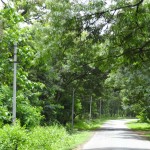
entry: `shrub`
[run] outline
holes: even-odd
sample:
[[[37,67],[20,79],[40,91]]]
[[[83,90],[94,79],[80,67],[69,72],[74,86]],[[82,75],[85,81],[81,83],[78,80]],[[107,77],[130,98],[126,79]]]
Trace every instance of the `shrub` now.
[[[147,107],[147,108],[140,112],[140,113],[137,117],[139,118],[141,122],[150,122],[150,107]]]
[[[21,127],[19,122],[17,122],[14,126],[6,125],[2,128],[0,130],[0,150],[23,150],[25,147],[26,143],[28,143],[28,136],[26,130],[22,127]]]
[[[87,134],[79,132],[75,134],[75,133],[70,135],[66,130],[65,128],[61,126],[56,124],[56,125],[44,127],[39,126],[35,127],[30,130],[28,130],[23,127],[21,127],[19,122],[17,122],[14,126],[6,125],[2,128],[0,128],[0,150],[64,150],[71,149],[74,147],[86,138],[87,138]]]
[[[23,127],[21,127],[19,122],[17,122],[14,126],[6,125],[2,128],[0,128],[0,150],[58,150],[62,149],[61,150],[65,149],[70,146],[70,144],[74,143],[74,140],[72,136],[68,134],[64,127],[63,127],[59,125],[55,125],[47,127],[42,127],[38,126],[32,129],[30,130],[32,131],[27,130]]]
[[[52,125],[54,126],[46,127],[37,127],[32,130],[30,134],[30,141],[29,146],[30,144],[29,148],[30,146],[29,150],[33,150],[37,149],[42,150],[57,150],[62,149],[62,147],[68,146],[70,142],[69,139],[70,138],[68,133],[67,132],[64,127],[57,125]]]
[[[21,124],[22,126],[24,125],[29,128],[32,127],[37,126],[39,125],[41,120],[43,117],[41,115],[41,108],[39,107],[34,107],[28,104],[19,104],[17,110],[18,108],[18,112],[17,115],[20,120],[21,120]]]

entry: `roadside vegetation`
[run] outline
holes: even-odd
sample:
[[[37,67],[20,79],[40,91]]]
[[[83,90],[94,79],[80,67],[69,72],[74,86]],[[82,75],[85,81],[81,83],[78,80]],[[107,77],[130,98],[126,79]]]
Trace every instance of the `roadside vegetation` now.
[[[149,30],[150,20],[150,5],[149,0],[113,0],[108,5],[106,0],[90,0],[86,2],[78,0],[0,0],[0,145],[2,150],[8,150],[25,149],[25,146],[29,145],[31,149],[42,149],[42,147],[46,149],[62,149],[74,144],[81,139],[78,137],[88,137],[88,134],[83,131],[96,129],[105,120],[92,120],[102,116],[106,116],[115,117],[113,116],[134,117],[139,115],[142,121],[150,121],[150,85],[150,34]],[[16,96],[16,110],[12,112],[12,108],[15,104],[12,104],[13,91],[15,88],[15,82],[17,87]],[[16,116],[19,121],[15,126],[12,126],[12,117],[14,121]],[[71,129],[71,124],[74,120],[74,130]],[[18,79],[13,81],[13,76]],[[17,55],[17,61],[13,58]],[[17,68],[16,72],[14,68]]]
[[[149,139],[150,139],[150,123],[148,122],[141,122],[138,120],[139,121],[134,121],[127,124],[128,127],[134,131],[136,131],[138,134],[143,136]]]
[[[75,148],[79,145],[85,142],[92,134],[93,133],[88,131],[90,131],[101,127],[99,126],[103,123],[108,119],[104,118],[102,119],[97,119],[86,121],[82,120],[82,122],[78,122],[73,130],[71,129],[69,130],[62,126],[57,124],[49,126],[38,126],[31,129],[27,129],[27,128],[21,126],[19,121],[17,121],[15,125],[11,126],[12,125],[6,125],[1,128],[0,129],[0,150],[36,150],[70,150]]]

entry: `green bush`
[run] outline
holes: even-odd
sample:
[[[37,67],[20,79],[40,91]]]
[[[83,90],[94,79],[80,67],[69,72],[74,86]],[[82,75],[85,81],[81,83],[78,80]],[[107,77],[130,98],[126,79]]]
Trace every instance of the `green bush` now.
[[[21,127],[19,122],[18,122],[13,126],[7,125],[0,129],[0,150],[22,150],[25,149],[23,150],[27,149],[24,147],[28,142],[28,135],[25,129],[26,128]]]
[[[150,107],[147,107],[147,108],[140,112],[140,114],[136,117],[139,118],[141,122],[149,122],[150,124]]]
[[[0,128],[0,150],[61,150],[66,149],[75,143],[75,137],[68,134],[68,133],[65,128],[59,125],[55,125],[47,127],[41,127],[39,126],[32,129],[31,130],[31,131],[28,130],[23,127],[21,127],[19,122],[17,122],[14,126],[6,125],[2,128]]]
[[[39,107],[34,107],[28,104],[19,104],[17,108],[18,112],[17,111],[17,116],[21,121],[21,125],[24,126],[24,125],[29,128],[32,127],[37,126],[39,125],[41,120],[43,117],[41,115],[41,108]]]
[[[74,125],[76,129],[81,130],[89,130],[90,128],[91,121],[83,120],[79,120],[74,124],[76,125]]]
[[[57,125],[52,125],[54,126],[46,127],[37,127],[32,130],[30,134],[30,141],[29,146],[30,144],[29,148],[30,146],[29,150],[36,150],[34,149],[39,150],[37,149],[42,150],[58,150],[63,148],[64,147],[68,146],[71,141],[70,139],[69,141],[70,137],[70,136],[65,129],[61,126]]]
[[[66,150],[73,149],[76,145],[80,144],[86,140],[90,135],[89,133],[85,132],[77,132],[70,134],[67,131],[63,126],[57,124],[50,126],[43,127],[39,126],[32,128],[29,129],[31,130],[27,130],[25,127],[21,127],[20,123],[18,120],[15,125],[6,125],[1,128],[0,129],[0,150]]]

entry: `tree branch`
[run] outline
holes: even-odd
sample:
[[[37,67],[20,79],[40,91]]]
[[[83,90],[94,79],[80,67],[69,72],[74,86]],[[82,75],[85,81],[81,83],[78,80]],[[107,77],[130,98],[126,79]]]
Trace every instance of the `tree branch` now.
[[[135,6],[140,7],[138,6],[144,2],[144,0],[140,0],[139,2],[135,4],[129,5],[124,6],[115,8],[110,10],[109,9],[105,11],[93,13],[94,14],[89,14],[85,16],[82,16],[86,18],[84,19],[91,17],[92,18],[96,16],[98,18],[104,14],[110,12],[116,11],[121,9],[130,8],[137,7]],[[80,19],[80,18],[79,17],[79,19]]]
[[[6,7],[6,3],[2,0],[1,1]]]

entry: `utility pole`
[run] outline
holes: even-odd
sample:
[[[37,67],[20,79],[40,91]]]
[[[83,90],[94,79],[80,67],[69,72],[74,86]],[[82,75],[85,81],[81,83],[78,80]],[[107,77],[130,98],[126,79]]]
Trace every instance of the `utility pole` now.
[[[91,95],[90,104],[90,110],[89,119],[91,119],[92,115],[92,97]]]
[[[72,131],[74,127],[74,97],[75,89],[73,87],[73,91],[72,95],[73,93],[72,98]]]
[[[12,120],[13,124],[15,124],[16,118],[16,80],[17,66],[17,44],[15,41],[14,48],[14,71],[13,84],[13,111],[12,109],[13,113]]]
[[[101,119],[102,109],[102,100],[100,100],[100,106],[99,111],[100,117]]]

